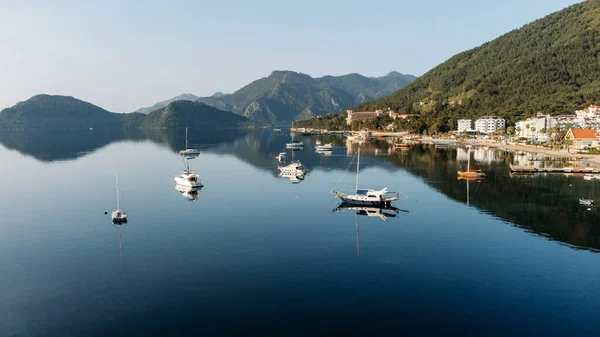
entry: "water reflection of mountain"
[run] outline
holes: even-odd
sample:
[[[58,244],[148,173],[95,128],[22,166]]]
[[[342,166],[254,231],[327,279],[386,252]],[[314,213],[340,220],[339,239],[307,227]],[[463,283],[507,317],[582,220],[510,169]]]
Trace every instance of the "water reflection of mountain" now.
[[[600,181],[584,181],[581,177],[567,177],[563,175],[533,176],[526,179],[511,177],[508,171],[508,163],[512,161],[514,154],[494,149],[484,150],[472,159],[471,165],[483,169],[486,173],[486,179],[478,183],[472,183],[469,196],[469,204],[526,230],[576,247],[600,249],[600,212],[594,208],[589,211],[578,204],[579,197],[600,199]],[[185,147],[185,133],[184,129],[162,130],[109,130],[96,129],[65,132],[31,131],[0,132],[0,142],[4,147],[15,150],[44,162],[74,159],[114,142],[127,141],[150,141],[170,149],[174,154]],[[361,152],[366,155],[360,160],[363,167],[376,166],[390,171],[405,170],[452,199],[467,204],[466,182],[458,182],[456,173],[465,158],[462,149],[436,149],[432,146],[412,147],[407,151],[398,152],[391,150],[386,142],[375,142],[363,145]],[[201,147],[205,151],[221,155],[231,155],[261,170],[268,171],[274,176],[278,175],[276,155],[285,149],[285,143],[291,140],[289,132],[234,130],[190,130],[189,141],[191,146]],[[319,136],[315,137],[297,137],[306,144],[305,149],[294,153],[294,159],[299,159],[311,170],[346,170],[355,150],[355,145],[348,149],[344,137]],[[332,155],[326,156],[314,152],[316,139],[324,143],[332,143],[335,147]],[[288,149],[288,161],[292,157]],[[202,156],[195,160],[202,160]]]
[[[596,199],[600,196],[599,185],[595,182],[586,181],[579,177],[567,177],[563,175],[534,176],[529,179],[521,179],[517,177],[511,177],[508,171],[508,164],[512,159],[512,154],[498,150],[494,150],[497,160],[480,164],[487,177],[476,185],[472,183],[469,198],[470,204],[497,217],[508,221],[528,231],[580,248],[600,249],[600,230],[599,211],[595,209],[589,211],[577,203],[580,196]],[[397,164],[406,168],[411,174],[423,178],[426,183],[453,199],[463,203],[467,202],[466,181],[457,181],[456,173],[460,163],[457,159],[457,149],[440,150],[425,146],[413,149],[405,156],[392,158]]]

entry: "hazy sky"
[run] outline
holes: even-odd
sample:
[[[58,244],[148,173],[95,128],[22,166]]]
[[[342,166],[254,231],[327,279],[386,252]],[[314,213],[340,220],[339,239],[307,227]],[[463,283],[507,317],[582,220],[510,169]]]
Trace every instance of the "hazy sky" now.
[[[392,70],[420,75],[458,52],[477,46],[511,30],[577,2],[573,0],[507,0],[499,1],[477,0],[359,0],[309,0],[295,1],[275,0],[233,1],[32,1],[0,0],[0,110],[39,93],[71,95],[115,112],[128,112],[186,92],[204,96],[218,91],[231,92],[255,79],[269,75],[275,69],[293,70],[316,76],[328,74],[337,75],[355,72],[370,76],[381,76]]]

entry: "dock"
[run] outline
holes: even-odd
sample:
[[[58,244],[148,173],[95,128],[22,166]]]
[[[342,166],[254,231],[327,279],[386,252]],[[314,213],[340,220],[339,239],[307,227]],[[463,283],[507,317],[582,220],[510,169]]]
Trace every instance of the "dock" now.
[[[554,168],[548,167],[542,168],[538,168],[526,166],[517,166],[510,164],[510,171],[514,173],[583,173],[585,174],[600,173],[600,169],[596,167],[586,166],[575,167],[569,166],[571,167]]]
[[[530,161],[579,161],[583,159],[584,159],[584,157],[580,157],[560,156],[529,156],[528,159]]]

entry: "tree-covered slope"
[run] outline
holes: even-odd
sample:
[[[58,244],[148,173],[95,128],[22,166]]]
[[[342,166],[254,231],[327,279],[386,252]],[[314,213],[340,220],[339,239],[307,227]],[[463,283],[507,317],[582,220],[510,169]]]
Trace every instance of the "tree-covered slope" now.
[[[359,105],[356,109],[373,109],[390,107],[399,111],[409,113],[414,111],[422,113],[422,119],[430,128],[434,124],[442,131],[457,118],[493,114],[505,117],[512,123],[519,119],[540,112],[555,114],[571,113],[576,109],[600,101],[600,0],[589,0],[564,9],[504,35],[479,47],[456,55],[390,96]]]
[[[17,103],[15,106],[0,111],[0,128],[38,129],[47,128],[73,128],[108,127],[121,126],[124,121],[124,115],[112,113],[90,103],[68,96],[48,95],[42,94],[34,96],[26,101]],[[128,117],[135,119],[135,116]]]
[[[214,107],[199,102],[181,101],[170,102],[166,107],[151,112],[140,124],[144,128],[172,128],[179,127],[202,128],[233,128],[259,126],[259,124],[250,120],[245,117],[226,111],[219,110]]]
[[[255,81],[245,86],[232,94],[199,98],[198,101],[266,123],[287,123],[297,120],[339,111],[360,103],[390,94],[414,79],[413,75],[404,75],[394,72],[380,78],[370,78],[357,74],[351,74],[337,77],[331,76],[326,76],[319,78],[313,78],[308,75],[290,71],[275,71],[268,76]]]
[[[126,114],[112,113],[90,103],[68,96],[36,95],[28,100],[18,103],[14,106],[0,111],[0,129],[71,129],[108,128],[112,129],[135,128],[155,128],[190,127],[201,128],[208,127],[212,128],[253,127],[259,126],[259,124],[246,118],[227,111],[223,111],[199,102],[183,101],[175,101],[160,109],[154,111],[148,115],[140,113],[130,113]]]
[[[148,114],[153,111],[162,108],[166,106],[170,103],[174,101],[181,100],[192,101],[196,101],[199,97],[196,96],[192,94],[186,93],[187,94],[182,94],[178,96],[174,97],[170,99],[155,103],[154,105],[148,107],[144,107],[140,108],[134,112]]]

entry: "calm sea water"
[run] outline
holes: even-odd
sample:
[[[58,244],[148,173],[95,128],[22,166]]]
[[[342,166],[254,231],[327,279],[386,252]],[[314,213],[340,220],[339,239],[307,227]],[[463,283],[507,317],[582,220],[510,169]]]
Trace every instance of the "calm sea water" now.
[[[386,335],[539,336],[598,336],[600,328],[600,212],[577,205],[579,196],[600,199],[600,181],[586,181],[576,176],[554,175],[529,177],[509,176],[508,165],[514,155],[493,149],[475,149],[473,163],[489,174],[481,183],[456,180],[456,170],[466,162],[466,150],[419,147],[403,152],[392,151],[385,143],[372,143],[362,147],[360,186],[400,191],[405,198],[397,202],[398,214],[387,218],[359,210],[333,211],[339,204],[329,192],[334,187],[351,192],[356,179],[351,161],[357,148],[337,138],[302,137],[308,147],[293,154],[311,170],[299,185],[277,176],[276,156],[290,140],[289,132],[255,132],[190,130],[190,142],[204,151],[189,165],[200,173],[205,186],[195,198],[177,191],[173,179],[185,166],[176,151],[184,147],[184,130],[133,132],[88,130],[63,132],[3,132],[0,137],[0,336],[363,336]],[[129,224],[112,226],[109,213],[117,207],[114,174],[119,171],[122,209],[129,214]],[[337,145],[331,157],[313,152],[316,139]]]

